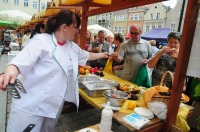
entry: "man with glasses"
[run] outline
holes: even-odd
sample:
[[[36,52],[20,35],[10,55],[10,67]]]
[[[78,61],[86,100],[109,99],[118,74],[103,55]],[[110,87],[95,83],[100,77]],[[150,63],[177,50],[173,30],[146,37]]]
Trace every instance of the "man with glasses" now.
[[[113,59],[119,62],[120,62],[124,60],[123,72],[122,70],[121,78],[129,81],[133,81],[135,78],[141,65],[144,64],[146,64],[149,58],[150,59],[152,56],[152,51],[150,43],[148,41],[141,39],[141,35],[142,33],[141,29],[139,25],[132,25],[130,28],[130,39],[124,42],[121,46],[118,55],[115,51],[111,56],[113,57]]]
[[[90,47],[88,49],[89,52],[97,53],[101,52],[105,52],[112,53],[113,51],[111,46],[109,42],[105,41],[105,39],[107,35],[105,31],[104,30],[100,30],[98,33],[98,40],[93,42],[92,43]],[[90,61],[89,63],[91,67],[96,67],[100,68],[100,67],[104,68],[106,64],[107,60],[107,58],[102,58],[104,59],[99,59],[94,61]]]

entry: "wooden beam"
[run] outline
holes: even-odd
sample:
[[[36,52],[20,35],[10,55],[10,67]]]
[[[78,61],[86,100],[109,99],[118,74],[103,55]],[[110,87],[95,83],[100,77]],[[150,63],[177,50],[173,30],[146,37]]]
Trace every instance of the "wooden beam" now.
[[[176,120],[178,111],[180,104],[181,97],[187,70],[190,54],[193,41],[194,35],[195,30],[198,16],[199,9],[198,0],[189,0],[187,6],[186,15],[185,17],[183,31],[181,40],[179,56],[177,62],[177,64],[175,72],[175,76],[174,80],[171,94],[170,99],[168,110],[166,124],[165,122],[164,128],[164,132],[169,132],[172,125],[175,125]]]
[[[87,27],[88,18],[85,14],[87,11],[88,13],[89,7],[87,4],[84,4],[83,7],[82,16],[82,20],[80,34],[81,38],[80,36],[80,47],[83,49],[85,49],[86,42],[86,38],[84,37],[86,37]]]
[[[87,17],[91,16],[104,13],[115,11],[124,9],[134,7],[145,5],[159,2],[165,1],[167,0],[124,0],[120,2],[114,2],[114,4],[102,7],[101,8],[92,10],[86,13],[86,16],[89,16]]]
[[[87,5],[90,7],[102,7],[106,5],[104,5],[91,2],[84,1],[86,2],[77,3],[79,4],[69,5],[72,6],[80,6],[81,7],[86,4]],[[70,6],[63,3],[60,3],[59,6]]]

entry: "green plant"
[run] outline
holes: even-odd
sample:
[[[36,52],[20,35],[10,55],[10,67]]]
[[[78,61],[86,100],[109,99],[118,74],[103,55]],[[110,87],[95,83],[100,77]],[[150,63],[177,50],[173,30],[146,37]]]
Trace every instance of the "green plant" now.
[[[200,130],[200,118],[199,116],[196,120],[198,124],[197,127],[198,130]]]

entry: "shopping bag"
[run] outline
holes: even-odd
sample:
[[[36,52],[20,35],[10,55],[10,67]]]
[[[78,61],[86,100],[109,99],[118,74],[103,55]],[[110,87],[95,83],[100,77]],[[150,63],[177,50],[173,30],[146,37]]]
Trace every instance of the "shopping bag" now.
[[[150,78],[149,80],[148,72],[146,68],[146,64],[143,64],[139,69],[138,73],[134,80],[132,79],[131,83],[132,81],[133,83],[139,85],[137,86],[142,86],[147,88],[151,87]]]
[[[104,69],[104,71],[109,73],[112,74],[113,74],[112,63],[113,65],[113,61],[114,60],[108,59]]]
[[[190,98],[193,100],[198,100],[199,102],[200,98],[200,80],[199,82],[198,78],[194,78],[192,81],[191,89]]]

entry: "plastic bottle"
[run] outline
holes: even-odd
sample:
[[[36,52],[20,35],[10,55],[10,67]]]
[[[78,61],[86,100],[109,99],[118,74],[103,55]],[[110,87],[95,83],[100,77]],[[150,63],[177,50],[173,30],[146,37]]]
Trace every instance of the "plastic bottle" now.
[[[100,132],[111,132],[112,120],[113,112],[110,105],[110,102],[107,102],[107,103],[102,111],[102,113],[100,125]]]

